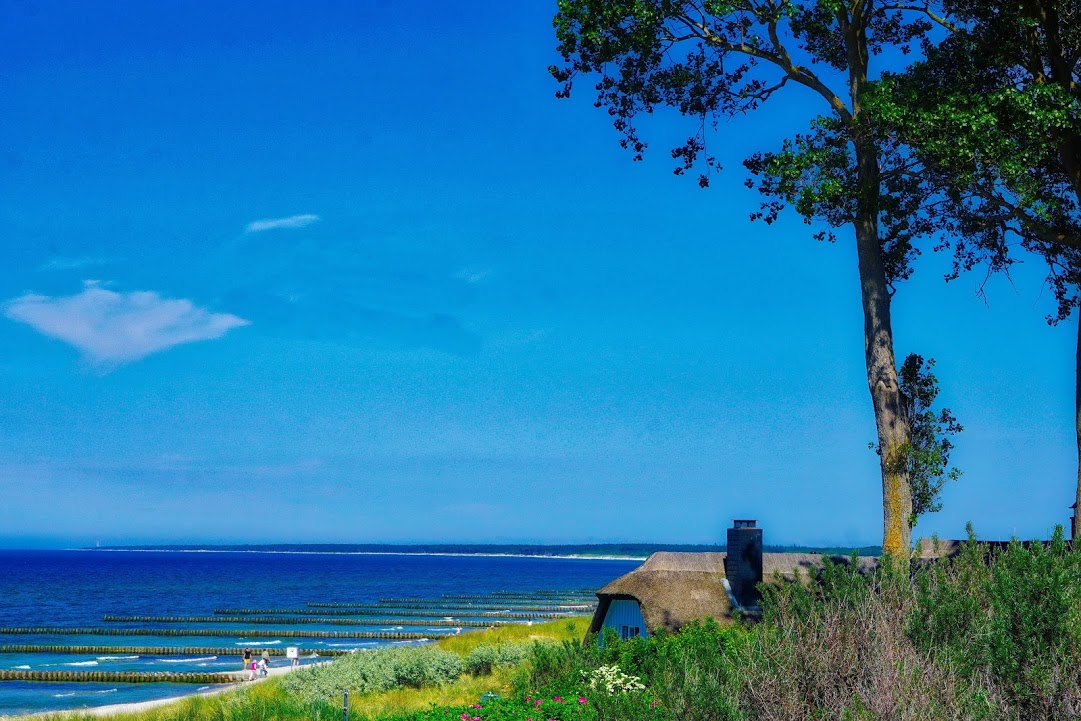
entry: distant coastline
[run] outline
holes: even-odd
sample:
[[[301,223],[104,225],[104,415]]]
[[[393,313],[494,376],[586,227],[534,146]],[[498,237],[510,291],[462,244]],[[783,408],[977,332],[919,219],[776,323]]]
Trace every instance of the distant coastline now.
[[[539,558],[599,560],[643,560],[656,551],[693,552],[722,552],[726,550],[725,545],[687,544],[566,544],[552,545],[496,544],[236,544],[221,545],[208,544],[108,546],[86,547],[77,550],[143,552],[236,553],[358,555],[400,555]],[[765,545],[764,552],[816,553],[848,555],[855,551],[860,555],[880,555],[881,549],[876,546],[850,547],[785,546]]]

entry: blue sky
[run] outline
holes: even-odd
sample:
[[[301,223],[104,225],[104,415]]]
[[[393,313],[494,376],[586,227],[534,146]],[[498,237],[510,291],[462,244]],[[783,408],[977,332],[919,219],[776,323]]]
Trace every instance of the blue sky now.
[[[757,115],[725,123],[709,142],[727,168],[707,191],[673,173],[667,149],[689,133],[681,119],[662,112],[647,123],[647,161],[634,164],[586,91],[560,102],[545,68],[556,60],[551,3],[221,3],[160,1],[16,3],[0,34],[0,248],[0,546],[66,546],[97,542],[719,541],[732,517],[758,517],[770,543],[878,543],[881,534],[880,485],[865,378],[855,252],[847,229],[835,245],[820,244],[792,214],[771,227],[747,220],[758,199],[743,186],[742,158],[802,129],[818,105],[798,88]],[[937,358],[943,399],[966,426],[954,457],[966,476],[944,492],[945,510],[922,521],[916,534],[959,535],[968,519],[984,537],[1041,536],[1068,518],[1076,469],[1072,413],[1075,326],[1047,327],[1051,299],[1036,262],[988,285],[988,303],[976,299],[977,275],[944,284],[945,260],[925,255],[895,298],[896,349]]]

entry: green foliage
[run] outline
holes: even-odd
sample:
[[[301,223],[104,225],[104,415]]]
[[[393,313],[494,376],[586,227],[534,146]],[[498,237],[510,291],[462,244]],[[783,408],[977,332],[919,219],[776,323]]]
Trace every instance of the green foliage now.
[[[547,696],[579,693],[598,709],[598,718],[666,718],[690,721],[694,719],[742,719],[739,707],[739,668],[736,660],[750,632],[740,627],[722,627],[712,620],[687,625],[677,634],[660,633],[622,641],[614,634],[606,634],[602,648],[594,636],[584,644],[567,644],[536,649],[533,662],[516,680],[516,689],[523,694]],[[635,677],[646,687],[642,692],[608,693],[607,684],[591,684],[603,668],[611,669],[607,675]],[[649,708],[649,716],[632,715],[643,709],[637,703],[643,692],[658,704]]]
[[[1081,672],[1077,665],[1081,655],[1081,553],[1067,550],[1061,526],[1057,528],[1049,547],[1037,542],[1026,546],[1014,539],[1004,550],[995,550],[978,543],[972,533],[957,557],[919,570],[914,581],[917,592],[908,620],[908,634],[923,651],[940,655],[968,678],[989,677],[1010,706],[1020,711],[1024,718],[1051,717],[1062,711],[1061,702],[1080,704]]]
[[[779,576],[770,583],[761,584],[763,617],[766,623],[778,625],[782,620],[793,620],[799,623],[810,623],[821,611],[824,603],[836,608],[849,609],[859,607],[866,599],[872,588],[871,578],[859,568],[857,555],[853,555],[844,562],[838,562],[828,556],[823,556],[821,567],[813,571],[807,579],[808,583],[789,583],[781,581]]]
[[[565,695],[536,696],[529,694],[516,694],[510,698],[449,708],[436,708],[419,713],[395,717],[386,721],[531,721],[535,718],[565,721],[661,721],[671,718],[662,707],[657,706],[649,693],[620,697],[606,701],[599,705],[591,699],[569,692]]]
[[[464,662],[465,670],[474,675],[488,675],[496,668],[516,666],[530,658],[534,644],[520,643],[505,643],[497,645],[484,644],[475,648],[466,655]]]
[[[891,561],[870,573],[852,563],[836,564],[827,560],[807,585],[766,585],[763,589],[764,622],[753,635],[749,653],[739,656],[749,681],[743,690],[753,715],[770,703],[778,718],[804,718],[820,712],[826,717],[881,718],[888,708],[893,718],[1065,719],[1081,716],[1081,553],[1069,550],[1059,527],[1049,544],[1012,542],[1001,548],[978,543],[973,533],[954,558],[925,563],[911,574]]]
[[[941,511],[940,493],[946,482],[958,480],[963,472],[948,465],[953,446],[949,436],[962,432],[963,428],[948,408],[935,409],[934,405],[939,393],[938,380],[932,371],[935,365],[935,359],[925,359],[917,354],[908,354],[898,373],[898,382],[906,405],[905,414],[909,423],[909,440],[898,449],[894,462],[908,476],[912,499],[912,512],[909,519],[909,527],[914,527],[921,515]],[[881,450],[872,444],[872,448],[881,455]]]
[[[953,248],[954,268],[948,279],[984,263],[990,272],[1006,272],[1015,261],[1018,247],[1033,252],[1047,262],[1048,278],[1059,307],[1048,319],[1053,324],[1067,317],[1078,300],[1076,289],[1081,276],[1081,122],[1081,14],[1075,0],[1044,0],[1022,3],[988,3],[977,0],[952,0],[948,6],[955,19],[955,28],[937,47],[927,48],[927,59],[896,75],[888,73],[863,98],[882,134],[894,137],[909,147],[910,171],[923,184],[927,199],[920,213],[941,235],[940,249]]]
[[[286,676],[282,682],[283,689],[308,703],[334,703],[340,701],[344,688],[353,693],[365,693],[403,687],[418,688],[422,686],[451,683],[463,673],[463,661],[457,654],[428,646],[421,647],[387,648],[358,652],[339,659],[330,664],[302,669]]]

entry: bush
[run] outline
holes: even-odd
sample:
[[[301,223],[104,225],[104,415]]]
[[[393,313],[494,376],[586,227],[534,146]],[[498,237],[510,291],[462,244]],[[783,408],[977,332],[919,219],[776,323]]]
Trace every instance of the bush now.
[[[1081,718],[1081,552],[1068,550],[1059,526],[1047,548],[1041,542],[1025,546],[1014,539],[1005,550],[995,551],[977,542],[972,531],[957,557],[921,569],[914,577],[915,598],[908,616],[907,633],[922,651],[957,669],[965,678],[983,682],[989,694],[1000,697],[1008,714],[1027,719]]]
[[[744,718],[739,708],[739,655],[749,631],[739,627],[722,627],[712,620],[685,626],[680,633],[671,635],[663,633],[621,641],[613,633],[606,634],[602,648],[593,636],[584,645],[567,643],[534,649],[532,665],[516,680],[516,689],[521,693],[545,697],[575,693],[588,698],[600,718],[639,718],[628,714],[641,712],[640,698],[648,696],[657,706],[650,706],[647,717],[695,721],[733,721]],[[590,688],[589,681],[614,667],[621,676],[637,677],[646,688],[641,692],[608,694],[606,688]]]
[[[958,684],[951,670],[920,652],[905,634],[905,610],[911,603],[911,585],[906,571],[887,564],[875,574],[863,575],[855,564],[832,564],[826,558],[825,565],[808,586],[780,584],[763,588],[764,623],[753,634],[742,660],[744,667],[742,698],[749,717],[771,721],[802,721],[806,719],[895,719],[899,721],[988,718],[987,711],[971,701],[966,687]]]
[[[808,586],[781,585],[764,588],[764,623],[752,637],[743,696],[750,715],[760,719],[851,718],[939,719],[1078,719],[1081,711],[1081,554],[1068,549],[1059,527],[1050,544],[1011,542],[1004,550],[994,550],[970,536],[956,557],[918,566],[911,572],[886,561],[875,573],[863,574],[852,564],[828,563]]]
[[[474,675],[489,675],[493,669],[518,665],[529,659],[532,653],[533,644],[517,643],[505,643],[497,645],[482,645],[475,648],[467,654],[464,664],[467,671]]]
[[[408,647],[404,648],[388,648],[358,652],[339,659],[330,664],[302,669],[283,678],[282,684],[285,689],[307,703],[337,703],[342,697],[342,690],[347,689],[352,693],[363,693],[388,690],[400,687],[418,687],[453,682],[462,674],[463,666],[461,658],[456,654],[432,647]]]
[[[623,695],[606,705],[599,705],[579,694],[568,692],[564,695],[559,694],[540,696],[528,694],[517,694],[512,697],[460,707],[435,708],[431,710],[395,717],[383,721],[531,721],[535,719],[557,719],[561,721],[668,721],[669,717],[663,708],[648,694]]]

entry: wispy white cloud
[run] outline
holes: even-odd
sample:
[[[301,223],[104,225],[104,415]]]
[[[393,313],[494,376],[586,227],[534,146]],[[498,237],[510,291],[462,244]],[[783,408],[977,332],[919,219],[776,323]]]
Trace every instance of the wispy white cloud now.
[[[116,262],[116,259],[103,257],[69,257],[59,256],[51,259],[41,265],[39,269],[43,271],[55,271],[72,270],[95,266],[103,265]]]
[[[69,344],[80,350],[87,359],[102,364],[116,364],[137,360],[180,344],[219,338],[232,328],[248,325],[249,321],[230,314],[214,313],[196,306],[188,299],[166,299],[151,291],[120,293],[101,287],[96,281],[87,281],[82,292],[71,296],[57,297],[29,294],[8,301],[2,308],[8,318],[29,325],[42,334]]]
[[[301,228],[312,224],[321,220],[320,216],[313,214],[300,214],[282,218],[256,220],[249,223],[244,230],[248,233],[252,233],[278,229],[288,229]]]
[[[460,269],[454,276],[458,279],[473,284],[479,283],[488,278],[492,273],[491,269],[471,266]]]

